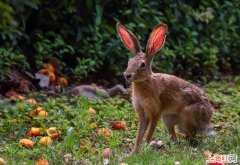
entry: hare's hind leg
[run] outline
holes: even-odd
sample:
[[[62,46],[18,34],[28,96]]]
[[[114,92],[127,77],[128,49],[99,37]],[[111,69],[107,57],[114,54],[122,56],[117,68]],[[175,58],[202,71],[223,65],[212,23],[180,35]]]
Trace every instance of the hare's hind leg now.
[[[187,136],[191,138],[195,138],[197,133],[200,132],[201,132],[207,129],[212,115],[212,110],[208,103],[204,103],[200,102],[202,103],[197,103],[186,106],[183,110],[179,115],[179,118],[180,124]]]
[[[136,137],[134,146],[132,150],[132,153],[137,152],[140,150],[140,146],[143,139],[145,133],[149,124],[149,120],[146,114],[142,108],[139,107],[134,110],[137,112],[139,120],[138,132]]]
[[[189,139],[195,139],[198,131],[202,124],[201,120],[204,120],[202,114],[201,115],[201,110],[202,106],[200,104],[196,103],[194,104],[192,104],[185,107],[184,108],[179,115],[179,123],[180,125],[183,129],[186,135]]]
[[[165,124],[170,135],[171,135],[171,139],[175,142],[178,143],[177,137],[175,131],[175,125],[179,124],[178,123],[178,116],[176,115],[165,115],[162,117]]]
[[[184,132],[186,135],[186,137],[193,138],[197,137],[196,136],[197,131],[196,130],[196,125],[195,125],[193,120],[192,122],[193,118],[191,117],[192,116],[186,113],[183,114],[179,115],[179,124],[184,131]]]

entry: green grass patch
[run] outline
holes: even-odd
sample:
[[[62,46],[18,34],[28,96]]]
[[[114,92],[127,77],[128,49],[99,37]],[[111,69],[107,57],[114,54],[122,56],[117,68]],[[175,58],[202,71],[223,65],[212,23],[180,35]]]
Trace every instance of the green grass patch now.
[[[32,165],[41,157],[45,158],[51,164],[67,164],[66,159],[66,154],[72,154],[72,159],[69,163],[103,164],[102,150],[107,147],[111,147],[113,154],[110,159],[110,164],[118,164],[122,162],[130,164],[157,164],[174,164],[177,160],[182,164],[205,164],[206,159],[203,155],[204,150],[209,150],[214,153],[223,154],[236,154],[240,157],[240,86],[222,82],[212,82],[205,86],[206,91],[210,99],[221,104],[221,109],[215,110],[212,122],[217,132],[216,136],[212,138],[208,137],[200,137],[198,146],[192,146],[184,139],[180,139],[181,144],[175,145],[169,142],[169,136],[163,123],[160,121],[154,135],[154,140],[161,140],[165,143],[165,149],[157,150],[152,148],[143,142],[143,151],[137,154],[127,155],[133,145],[137,129],[137,119],[130,102],[119,98],[115,98],[107,100],[91,100],[80,97],[69,98],[65,96],[48,96],[43,93],[29,93],[28,98],[35,98],[41,107],[43,107],[50,115],[45,118],[28,116],[33,110],[32,106],[24,101],[19,101],[15,103],[7,99],[0,101],[0,157],[4,158],[8,164],[26,164]],[[31,127],[42,127],[44,137],[44,130],[50,127],[56,127],[60,129],[62,133],[60,138],[53,141],[52,145],[48,147],[42,147],[38,142],[41,137],[29,137],[28,132]],[[113,120],[118,120],[126,122],[128,128],[124,131],[112,130],[108,123]],[[27,149],[23,147],[18,143],[21,138],[28,138],[35,142],[33,149]],[[113,136],[110,138],[106,138],[98,134],[98,129],[104,127],[112,131]],[[87,113],[88,107],[93,107],[97,113],[96,115],[91,115]],[[84,142],[84,148],[80,147],[80,142]],[[92,122],[88,122],[91,117]],[[92,149],[94,145],[96,150]]]

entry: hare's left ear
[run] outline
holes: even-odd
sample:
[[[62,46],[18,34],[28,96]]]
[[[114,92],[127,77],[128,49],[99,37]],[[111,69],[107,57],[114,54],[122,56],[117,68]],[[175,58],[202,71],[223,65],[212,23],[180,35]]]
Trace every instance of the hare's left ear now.
[[[148,40],[146,50],[146,55],[149,62],[151,62],[152,59],[155,53],[159,51],[162,47],[165,41],[166,35],[166,33],[168,29],[167,25],[163,24],[159,24],[161,25],[156,26],[151,33]]]
[[[117,27],[117,31],[122,41],[127,49],[128,49],[135,55],[141,51],[139,43],[136,37],[131,31],[127,29],[122,25],[118,23],[117,22],[116,29]]]

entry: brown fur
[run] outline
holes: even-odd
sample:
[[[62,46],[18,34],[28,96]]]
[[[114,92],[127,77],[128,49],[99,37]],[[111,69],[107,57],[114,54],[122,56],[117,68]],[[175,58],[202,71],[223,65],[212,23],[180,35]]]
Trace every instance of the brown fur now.
[[[139,51],[139,46],[135,36],[128,30],[120,24],[117,24],[117,30],[123,42],[129,41],[123,44],[136,55],[133,58],[129,60],[127,70],[124,72],[125,78],[132,82],[132,86],[133,90],[132,95],[132,102],[139,119],[139,126],[133,151],[136,152],[140,150],[140,145],[146,131],[147,131],[146,140],[150,142],[154,131],[158,121],[162,117],[165,124],[171,137],[175,141],[177,141],[177,137],[174,128],[177,124],[180,131],[190,137],[194,138],[196,134],[207,130],[212,114],[212,108],[208,99],[202,90],[196,86],[184,80],[172,75],[157,73],[153,73],[151,69],[151,64],[154,54],[159,50],[160,50],[165,40],[165,34],[167,30],[167,26],[163,24],[158,25],[153,31],[150,36],[147,44],[146,53]]]

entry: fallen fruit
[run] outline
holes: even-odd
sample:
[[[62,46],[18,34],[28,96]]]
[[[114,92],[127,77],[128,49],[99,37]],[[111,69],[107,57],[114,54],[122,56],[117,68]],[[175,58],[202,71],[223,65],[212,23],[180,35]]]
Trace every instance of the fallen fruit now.
[[[96,115],[96,111],[91,107],[88,109],[88,113],[92,115]]]
[[[52,144],[52,139],[50,137],[46,136],[44,137],[43,137],[39,140],[39,144],[41,144],[41,145],[46,147]]]
[[[26,102],[34,106],[38,104],[36,100],[32,98],[30,98],[26,100]]]
[[[80,149],[83,149],[85,144],[84,142],[80,142],[80,146],[79,144]]]
[[[41,129],[36,127],[32,127],[28,133],[30,137],[31,136],[32,137],[33,136],[37,136],[41,135],[40,129],[41,131]]]
[[[60,77],[57,81],[57,85],[64,86],[62,87],[67,87],[68,86],[68,82],[64,77]]]
[[[98,134],[104,136],[106,138],[108,138],[112,137],[112,133],[106,128],[99,128],[98,130]]]
[[[112,129],[117,130],[125,130],[126,128],[126,126],[125,122],[121,121],[111,121],[109,122],[112,128]]]
[[[52,64],[46,63],[48,64],[45,64],[44,68],[51,72],[54,72],[55,70]]]
[[[13,99],[18,97],[20,95],[18,93],[13,90],[10,90],[6,92],[5,95],[6,97],[11,98]]]
[[[5,165],[6,163],[6,161],[2,158],[0,158],[0,165]]]
[[[48,116],[48,112],[47,112],[44,110],[40,111],[37,115],[37,116],[42,117],[47,117]]]
[[[30,116],[33,117],[33,116],[37,116],[40,111],[45,111],[43,107],[38,107],[35,109],[31,112],[30,111]]]
[[[33,141],[32,141],[28,139],[21,139],[19,142],[21,145],[27,148],[32,148],[34,145]]]
[[[19,95],[16,97],[20,100],[24,100],[26,98],[24,97],[20,95]]]
[[[42,107],[38,107],[35,109],[36,113],[39,113],[41,111],[46,110]]]
[[[37,162],[36,161],[35,165],[49,165],[49,164],[47,160],[43,158],[39,158]]]
[[[60,130],[55,127],[51,127],[46,130],[46,134],[52,139],[56,139],[60,137],[61,133]]]
[[[50,80],[50,82],[55,82],[56,78],[55,74],[52,72],[48,72],[48,74],[47,74]]]
[[[112,152],[110,148],[105,148],[103,151],[102,156],[105,158],[107,158],[111,156],[112,154]]]
[[[126,163],[121,163],[118,165],[129,165]]]
[[[203,154],[206,158],[210,158],[214,155],[213,154],[211,151],[207,150],[203,152]]]
[[[33,116],[37,116],[39,112],[44,110],[44,108],[42,107],[38,107],[35,109],[31,112],[30,111],[30,116],[33,117]]]

